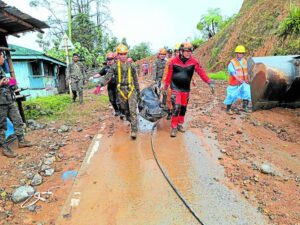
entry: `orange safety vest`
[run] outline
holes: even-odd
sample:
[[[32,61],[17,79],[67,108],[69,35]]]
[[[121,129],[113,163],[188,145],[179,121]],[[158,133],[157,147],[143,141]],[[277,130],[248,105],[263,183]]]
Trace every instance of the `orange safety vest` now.
[[[235,58],[230,61],[233,65],[236,72],[236,74],[234,76],[230,75],[229,78],[229,85],[236,86],[241,84],[240,80],[241,81],[244,81],[248,83],[248,77],[247,62],[243,57],[242,62],[242,64]],[[239,79],[236,79],[237,78]]]

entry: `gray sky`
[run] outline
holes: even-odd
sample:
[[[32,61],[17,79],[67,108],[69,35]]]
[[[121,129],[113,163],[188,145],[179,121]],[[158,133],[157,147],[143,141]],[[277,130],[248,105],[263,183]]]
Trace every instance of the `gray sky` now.
[[[189,0],[185,1],[173,0],[110,0],[110,10],[113,21],[109,26],[114,36],[119,39],[126,37],[129,45],[132,46],[144,42],[149,42],[153,51],[165,46],[173,47],[175,43],[184,41],[189,37],[193,38],[199,36],[199,32],[196,28],[196,24],[199,22],[201,15],[205,14],[209,8],[220,8],[223,16],[229,16],[238,12],[242,4],[243,0]],[[24,12],[40,20],[46,20],[48,15],[46,11],[40,8],[35,9],[29,6],[29,0],[4,0],[7,4],[12,5]],[[36,33],[29,33],[18,38],[10,37],[8,40],[9,43],[20,45],[38,50],[40,50],[38,46],[35,42],[36,37]]]

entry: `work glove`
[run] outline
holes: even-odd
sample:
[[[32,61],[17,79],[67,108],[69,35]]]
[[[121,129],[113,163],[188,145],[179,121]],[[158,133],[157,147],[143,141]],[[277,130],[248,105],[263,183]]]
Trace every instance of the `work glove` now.
[[[214,85],[215,87],[214,82],[212,79],[211,82],[209,84],[210,90],[211,88],[211,93],[214,94]]]

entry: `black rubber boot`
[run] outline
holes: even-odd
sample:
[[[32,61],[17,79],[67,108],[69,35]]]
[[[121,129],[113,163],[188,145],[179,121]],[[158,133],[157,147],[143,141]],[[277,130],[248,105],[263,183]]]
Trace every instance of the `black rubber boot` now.
[[[14,158],[18,155],[11,149],[10,149],[8,145],[5,144],[1,146],[3,155],[9,158]]]
[[[249,102],[248,100],[243,100],[243,109],[245,112],[249,112],[248,106]]]
[[[24,138],[24,136],[18,136],[18,146],[19,148],[32,147],[32,143]]]
[[[168,112],[166,119],[169,120],[171,120],[172,117],[172,113],[169,109]]]
[[[137,136],[137,132],[135,131],[131,131],[131,137],[132,139],[136,139]]]
[[[79,92],[79,100],[80,104],[83,104],[83,92]]]
[[[75,102],[77,97],[77,92],[76,91],[72,91],[73,97],[73,102]]]
[[[233,113],[232,108],[231,110],[231,105],[227,105],[226,113],[230,115],[234,114]]]

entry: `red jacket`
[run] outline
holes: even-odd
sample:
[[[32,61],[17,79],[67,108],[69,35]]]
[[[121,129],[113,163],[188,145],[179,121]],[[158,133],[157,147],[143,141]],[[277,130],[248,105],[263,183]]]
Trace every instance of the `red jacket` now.
[[[197,73],[201,78],[204,82],[209,83],[211,82],[206,73],[199,63],[198,60],[193,57],[189,58],[185,63],[180,59],[180,55],[172,59],[169,65],[168,72],[166,78],[165,88],[168,88],[170,84],[171,85],[171,89],[174,90],[185,92],[189,92],[190,90],[190,85],[191,81],[194,71],[198,72]]]

